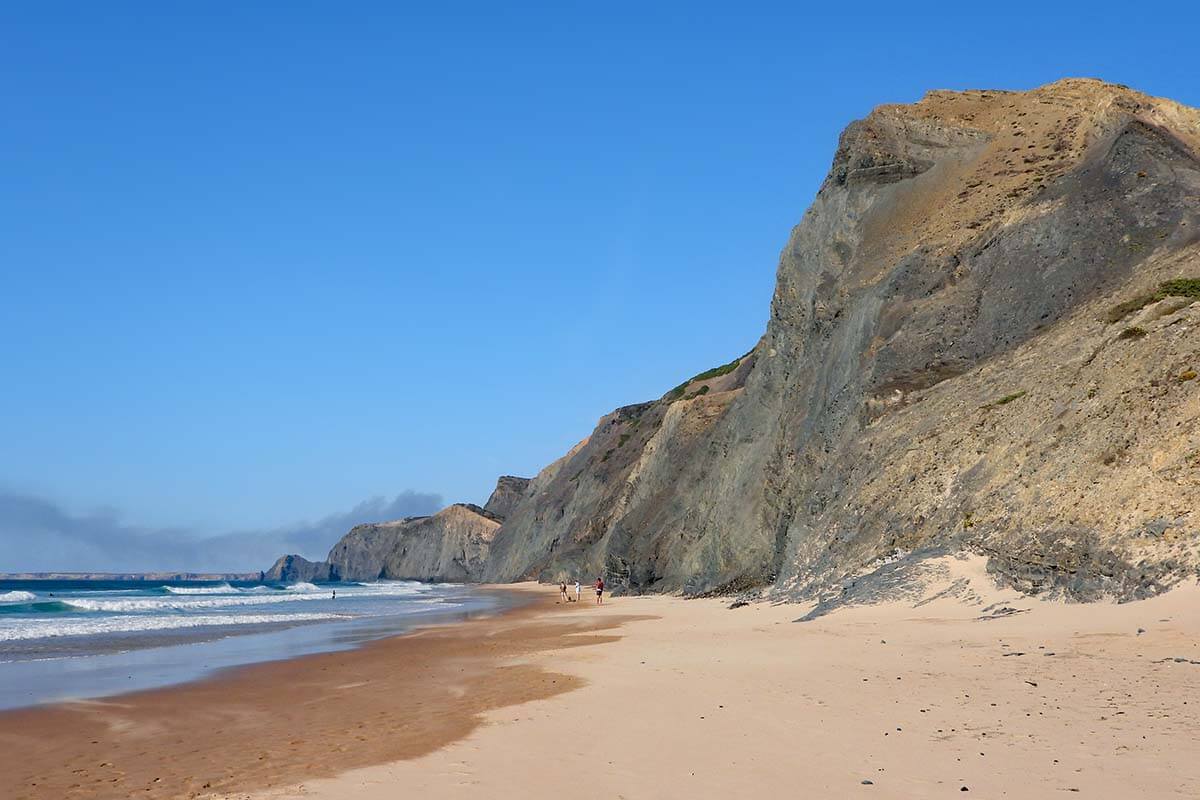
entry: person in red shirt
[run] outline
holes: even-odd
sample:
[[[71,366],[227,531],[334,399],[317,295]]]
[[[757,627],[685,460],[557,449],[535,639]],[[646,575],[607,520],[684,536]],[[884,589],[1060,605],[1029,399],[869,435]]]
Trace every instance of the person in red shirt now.
[[[602,578],[598,577],[595,585],[597,601],[598,606],[603,603],[604,582]]]

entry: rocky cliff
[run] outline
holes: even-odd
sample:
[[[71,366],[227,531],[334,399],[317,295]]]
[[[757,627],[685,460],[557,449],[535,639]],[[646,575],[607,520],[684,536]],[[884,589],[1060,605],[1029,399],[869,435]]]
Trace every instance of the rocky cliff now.
[[[330,580],[330,566],[327,561],[315,562],[310,561],[298,555],[282,555],[268,570],[263,573],[263,580],[277,582],[317,582]]]
[[[753,352],[713,378],[692,380],[654,402],[621,409],[602,419],[590,437],[535,478],[495,538],[485,575],[492,580],[602,573],[629,590],[727,591],[770,584],[780,596],[811,595],[898,553],[934,546],[987,553],[998,575],[1028,589],[1058,587],[1080,596],[1142,596],[1197,570],[1200,395],[1194,377],[1200,365],[1200,286],[1200,113],[1100,81],[1066,80],[1029,92],[933,92],[914,105],[881,107],[843,133],[828,177],[782,253],[767,332]]]
[[[454,504],[433,515],[355,526],[334,545],[324,562],[312,562],[295,555],[282,556],[265,574],[266,580],[285,581],[368,581],[381,579],[404,580],[475,581],[481,578],[492,539],[500,524],[499,518],[487,510],[471,504]]]
[[[353,530],[331,555],[331,574],[507,580],[604,576],[617,590],[712,593],[764,587],[781,599],[820,595],[907,553],[952,550],[985,553],[997,577],[1031,591],[1056,589],[1080,598],[1144,596],[1197,572],[1200,561],[1200,302],[1200,111],[1093,80],[1065,80],[1028,92],[932,92],[916,104],[881,107],[843,132],[827,179],[782,252],[767,331],[747,355],[689,379],[656,400],[621,408],[602,418],[589,436],[527,483],[496,488],[484,524],[474,510],[469,532],[410,520]]]

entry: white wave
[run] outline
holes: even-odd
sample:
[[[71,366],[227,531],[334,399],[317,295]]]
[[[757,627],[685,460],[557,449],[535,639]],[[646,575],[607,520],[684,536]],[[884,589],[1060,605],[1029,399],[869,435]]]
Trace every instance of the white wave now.
[[[140,616],[110,617],[91,619],[83,618],[23,620],[0,624],[0,641],[5,641],[161,630],[222,625],[244,625],[301,622],[338,619],[344,619],[344,615],[325,613],[295,613],[289,614],[207,615],[181,616]]]
[[[171,594],[186,595],[229,594],[237,591],[227,583],[218,586],[206,587],[185,587],[165,586],[161,587]]]
[[[432,589],[433,585],[412,581],[383,581],[379,582],[360,582],[355,585],[366,591],[356,593],[374,595],[404,596],[424,593]]]
[[[184,611],[244,606],[252,606],[294,602],[302,602],[328,599],[328,594],[294,593],[279,593],[271,595],[262,594],[236,595],[213,597],[177,597],[169,596],[116,599],[63,598],[63,602],[81,611],[120,612]]]
[[[26,591],[15,590],[0,594],[0,602],[29,602],[36,599],[36,595]]]
[[[309,582],[297,582],[286,587],[287,591],[308,593],[319,592],[326,592],[330,590],[321,588]]]

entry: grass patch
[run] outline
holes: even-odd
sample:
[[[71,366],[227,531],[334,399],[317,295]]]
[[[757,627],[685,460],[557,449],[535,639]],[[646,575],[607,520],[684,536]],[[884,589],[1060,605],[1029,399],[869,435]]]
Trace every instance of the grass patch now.
[[[1021,391],[1012,393],[1012,395],[1006,395],[989,403],[985,403],[979,407],[985,410],[991,408],[995,408],[999,405],[1006,405],[1029,394],[1023,388]]]
[[[979,408],[986,410],[995,407],[1006,405],[1027,395],[1028,391],[1024,390],[1019,391],[1002,397],[995,401],[983,405]]]
[[[1178,376],[1177,380],[1181,383],[1197,379],[1197,372],[1194,370],[1186,370]]]
[[[607,461],[615,451],[615,448],[611,448],[606,451],[601,459],[601,464]]]
[[[688,380],[675,387],[665,396],[668,401],[673,401],[683,397],[686,391],[687,386],[692,382]]]
[[[702,372],[685,381],[670,391],[665,397],[669,402],[683,397],[687,387],[692,383],[723,376],[735,370],[750,353],[748,353],[726,364]]]
[[[1167,281],[1160,285],[1160,292],[1163,292],[1165,296],[1185,297],[1193,299],[1200,299],[1200,278],[1191,278],[1189,279],[1178,279]]]
[[[627,433],[622,433],[619,437],[617,447],[621,447],[631,438],[631,434]]]
[[[702,380],[706,380],[722,376],[731,372],[737,368],[745,356],[742,356],[726,364],[711,369],[694,376],[688,383]]]
[[[1027,392],[1028,391],[1022,390],[1003,397],[996,401],[995,405],[999,406],[1004,405],[1026,396]]]
[[[1137,326],[1133,326],[1122,331],[1117,338],[1123,340],[1139,339],[1146,336],[1148,332],[1143,328]]]
[[[1181,297],[1195,300],[1200,298],[1200,278],[1182,278],[1167,281],[1160,284],[1155,292],[1139,296],[1114,306],[1105,316],[1105,320],[1111,324],[1119,321],[1130,314],[1167,297]]]

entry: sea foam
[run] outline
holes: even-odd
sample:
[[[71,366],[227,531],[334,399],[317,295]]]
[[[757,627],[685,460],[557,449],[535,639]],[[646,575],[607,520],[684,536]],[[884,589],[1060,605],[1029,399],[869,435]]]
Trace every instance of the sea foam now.
[[[256,606],[327,599],[329,594],[297,593],[278,593],[274,594],[249,594],[220,596],[188,597],[165,596],[140,598],[100,599],[71,597],[63,598],[63,602],[81,611],[112,612],[142,612],[185,611],[201,609],[213,609],[244,606]]]
[[[119,617],[24,620],[12,623],[0,623],[0,641],[5,641],[161,630],[211,626],[232,626],[262,624],[274,625],[345,618],[344,615],[328,613],[296,613],[292,614],[199,615],[179,616],[123,616]]]
[[[187,587],[163,586],[162,589],[171,594],[184,595],[228,594],[238,591],[226,583],[217,586],[207,587]]]
[[[36,595],[31,592],[16,590],[0,593],[0,603],[24,603],[32,601],[36,599]]]

